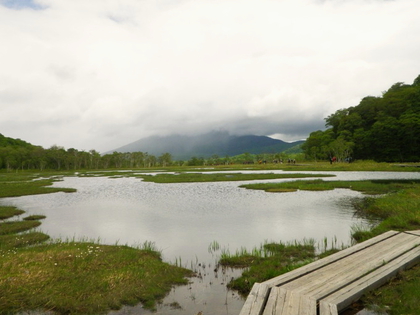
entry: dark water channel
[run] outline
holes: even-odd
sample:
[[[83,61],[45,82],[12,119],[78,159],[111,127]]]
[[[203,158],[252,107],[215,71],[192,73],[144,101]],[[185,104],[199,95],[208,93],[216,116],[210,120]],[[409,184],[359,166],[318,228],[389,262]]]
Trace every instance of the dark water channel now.
[[[321,249],[326,238],[329,245],[344,246],[350,245],[350,232],[353,225],[369,224],[363,219],[355,216],[351,203],[352,198],[362,197],[360,193],[349,190],[339,189],[323,192],[300,192],[277,194],[238,188],[243,182],[162,184],[148,183],[136,178],[119,178],[91,177],[87,178],[67,177],[54,186],[77,188],[77,193],[60,193],[0,199],[0,203],[17,206],[28,214],[42,214],[47,216],[40,229],[54,238],[99,239],[101,243],[134,245],[149,241],[153,242],[162,253],[163,259],[197,271],[200,277],[192,278],[189,285],[174,288],[158,307],[156,314],[183,314],[194,315],[200,312],[204,315],[215,314],[238,314],[245,300],[235,292],[227,290],[226,285],[232,277],[240,276],[240,271],[216,268],[220,251],[210,252],[209,245],[217,241],[221,249],[234,253],[244,247],[250,250],[267,241],[280,241],[284,242],[314,238]],[[337,177],[325,180],[346,180],[406,178],[420,179],[420,173],[362,172],[335,172]],[[151,314],[140,306],[126,308],[109,314]]]

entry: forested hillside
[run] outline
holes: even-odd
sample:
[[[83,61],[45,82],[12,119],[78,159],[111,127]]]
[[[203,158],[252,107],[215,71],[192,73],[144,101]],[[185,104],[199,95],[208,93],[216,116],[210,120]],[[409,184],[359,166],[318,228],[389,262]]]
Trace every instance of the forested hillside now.
[[[396,162],[420,161],[420,74],[411,85],[398,82],[393,85],[379,97],[370,96],[364,97],[357,106],[341,109],[325,118],[327,130],[312,132],[303,147],[306,157],[313,159],[328,159],[334,156],[339,160],[343,160],[349,157],[353,159],[372,159],[377,161]]]

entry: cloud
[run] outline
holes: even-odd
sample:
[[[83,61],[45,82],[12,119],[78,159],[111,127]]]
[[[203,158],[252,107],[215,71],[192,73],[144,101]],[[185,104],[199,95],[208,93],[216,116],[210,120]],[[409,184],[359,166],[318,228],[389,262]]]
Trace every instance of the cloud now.
[[[415,0],[386,1],[382,0],[325,1],[313,0],[225,0],[87,1],[58,0],[4,1],[0,3],[0,35],[2,39],[0,83],[0,133],[48,147],[54,144],[81,149],[110,150],[146,136],[176,133],[198,133],[221,129],[240,134],[278,135],[289,141],[304,138],[312,131],[323,128],[324,118],[338,109],[356,105],[365,95],[378,95],[396,82],[412,83],[420,68],[418,37],[420,24],[417,14],[420,4]]]

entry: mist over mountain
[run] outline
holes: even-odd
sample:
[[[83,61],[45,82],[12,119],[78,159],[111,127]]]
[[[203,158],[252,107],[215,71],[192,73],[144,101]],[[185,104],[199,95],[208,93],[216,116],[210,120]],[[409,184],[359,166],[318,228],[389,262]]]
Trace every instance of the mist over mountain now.
[[[174,159],[183,160],[188,159],[194,156],[206,158],[215,155],[222,157],[227,156],[232,156],[244,153],[258,154],[265,153],[279,153],[300,144],[305,141],[287,142],[265,136],[247,135],[241,136],[231,135],[225,131],[213,131],[208,133],[194,136],[179,135],[159,136],[153,136],[141,139],[105,153],[118,152],[146,152],[153,155],[158,156],[164,153],[170,153]]]

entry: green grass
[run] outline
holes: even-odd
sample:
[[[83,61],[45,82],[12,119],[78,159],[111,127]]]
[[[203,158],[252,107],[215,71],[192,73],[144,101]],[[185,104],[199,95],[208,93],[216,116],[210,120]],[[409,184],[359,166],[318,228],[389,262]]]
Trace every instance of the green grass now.
[[[31,229],[37,227],[42,223],[38,221],[8,221],[10,222],[6,222],[0,223],[0,235],[4,235],[17,233]]]
[[[0,198],[7,197],[15,197],[27,195],[42,194],[58,192],[74,192],[77,190],[70,188],[66,188],[48,187],[55,181],[52,179],[42,179],[44,180],[26,181],[0,181]]]
[[[25,217],[22,219],[26,221],[41,220],[46,218],[46,216],[42,215],[32,215],[30,216]]]
[[[403,271],[394,278],[386,285],[378,289],[363,297],[362,301],[367,308],[376,312],[379,314],[398,315],[405,314],[419,314],[420,306],[419,308],[420,285],[419,277],[420,273],[420,265],[417,265],[409,270]]]
[[[264,190],[268,192],[293,192],[299,190],[318,191],[338,189],[350,189],[372,195],[375,194],[383,194],[398,191],[411,184],[420,183],[420,180],[379,180],[357,181],[325,181],[321,179],[317,179],[315,180],[303,180],[290,182],[276,183],[271,183],[251,184],[241,185],[240,187],[251,189]]]
[[[254,248],[251,252],[243,248],[234,254],[224,251],[222,253],[219,263],[224,266],[239,268],[247,268],[240,277],[231,281],[228,285],[229,288],[234,289],[245,295],[249,292],[255,282],[262,282],[299,267],[306,263],[313,261],[315,257],[315,244],[314,240],[305,240],[302,242],[297,242],[286,244],[281,242],[277,243],[272,242],[261,245],[260,248]]]
[[[381,223],[372,229],[373,235],[378,235],[386,231],[391,230],[405,231],[408,230],[420,230],[420,184],[414,184],[395,193],[386,195],[376,200],[365,209],[365,212],[370,215],[382,218]]]
[[[145,175],[141,175],[144,181],[159,183],[175,183],[198,182],[206,182],[229,181],[247,181],[254,180],[273,179],[292,178],[325,177],[330,177],[335,175],[321,174],[275,174],[271,173],[259,174],[254,174],[232,173],[227,172],[225,173],[180,173],[176,175],[170,174]]]
[[[2,220],[10,218],[24,213],[24,211],[12,206],[0,206],[0,220]]]
[[[156,300],[164,297],[172,284],[186,284],[185,276],[192,274],[188,270],[176,267],[162,262],[159,253],[125,246],[107,246],[94,243],[64,242],[50,244],[11,250],[2,252],[0,256],[0,313],[8,313],[38,309],[47,309],[62,314],[97,314],[104,313],[111,309],[118,309],[124,304],[133,305],[141,301],[145,307],[153,308]]]
[[[0,250],[9,250],[15,248],[34,245],[41,243],[49,239],[50,237],[44,233],[38,232],[28,232],[26,233],[14,234],[4,235],[0,235]]]

